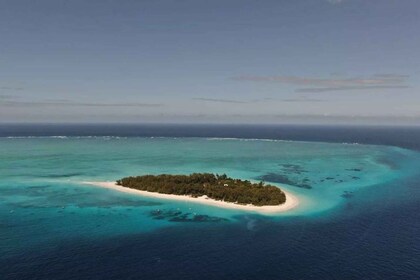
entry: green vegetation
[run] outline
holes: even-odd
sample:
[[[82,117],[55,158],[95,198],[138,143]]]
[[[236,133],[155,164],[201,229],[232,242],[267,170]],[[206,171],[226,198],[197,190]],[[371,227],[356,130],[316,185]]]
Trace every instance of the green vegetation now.
[[[278,205],[284,203],[286,199],[285,195],[279,188],[270,185],[266,185],[262,182],[258,183],[252,183],[247,180],[232,179],[225,175],[216,175],[208,173],[195,173],[190,175],[170,175],[166,174],[160,175],[149,175],[133,177],[128,177],[118,180],[116,184],[126,187],[140,190],[165,194],[188,195],[193,197],[206,196],[212,199],[241,204],[251,204],[256,206],[273,205]]]

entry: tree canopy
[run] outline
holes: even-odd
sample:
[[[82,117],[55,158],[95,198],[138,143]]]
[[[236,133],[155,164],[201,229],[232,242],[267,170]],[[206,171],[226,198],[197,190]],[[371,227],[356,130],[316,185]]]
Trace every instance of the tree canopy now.
[[[241,204],[251,204],[256,206],[273,205],[280,205],[286,201],[286,196],[279,188],[271,185],[265,185],[264,182],[254,183],[247,180],[234,179],[229,177],[225,174],[221,175],[208,173],[194,173],[189,175],[171,175],[167,174],[157,175],[148,175],[123,178],[117,181],[117,184],[126,187],[140,190],[165,194],[188,195],[193,197],[206,196],[212,199]]]

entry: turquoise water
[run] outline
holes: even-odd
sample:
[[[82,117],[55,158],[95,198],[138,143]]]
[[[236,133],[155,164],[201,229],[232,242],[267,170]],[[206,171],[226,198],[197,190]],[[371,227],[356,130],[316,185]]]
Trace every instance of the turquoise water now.
[[[331,210],[349,199],[360,190],[366,188],[375,189],[375,185],[393,181],[411,171],[400,167],[407,163],[414,152],[393,147],[351,144],[333,144],[260,140],[180,138],[129,138],[107,137],[81,138],[43,138],[1,139],[0,184],[2,219],[15,224],[8,239],[1,241],[1,248],[6,248],[12,243],[24,247],[41,242],[49,242],[51,237],[61,239],[85,237],[110,236],[136,232],[151,231],[161,227],[178,226],[184,223],[170,222],[170,217],[153,217],[153,211],[171,212],[180,211],[192,219],[197,215],[206,215],[220,222],[234,221],[233,217],[247,212],[213,207],[200,204],[147,198],[82,184],[83,181],[113,181],[122,177],[132,175],[169,173],[174,174],[189,174],[195,172],[225,173],[233,177],[254,180],[268,174],[284,175],[293,183],[305,182],[311,189],[273,182],[298,196],[300,200],[300,206],[279,216],[314,215]],[[27,240],[28,229],[32,238]]]
[[[368,212],[382,211],[418,200],[418,196],[409,195],[406,181],[418,175],[419,165],[419,152],[396,147],[371,145],[304,142],[272,140],[201,138],[83,137],[17,137],[11,138],[0,138],[0,250],[3,260],[19,259],[25,256],[58,250],[67,244],[95,244],[109,240],[117,243],[129,236],[165,236],[166,230],[175,230],[178,237],[199,230],[209,232],[216,228],[219,235],[235,226],[252,232],[262,224],[270,223],[275,233],[282,224],[300,224],[302,219],[322,224],[345,219],[356,219]],[[229,176],[252,180],[264,179],[296,195],[301,203],[296,209],[276,215],[267,217],[242,211],[220,208],[194,203],[149,198],[82,184],[83,181],[114,181],[124,176],[148,174],[188,174],[195,172],[225,173]],[[289,236],[294,240],[300,233]],[[227,242],[227,234],[222,239]],[[74,256],[81,254],[75,250]],[[34,263],[37,258],[28,261]]]

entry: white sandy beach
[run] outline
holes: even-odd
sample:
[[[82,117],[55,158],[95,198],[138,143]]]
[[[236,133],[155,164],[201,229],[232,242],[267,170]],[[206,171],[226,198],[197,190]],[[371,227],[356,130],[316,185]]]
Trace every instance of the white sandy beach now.
[[[288,192],[287,192],[282,189],[286,196],[286,202],[280,205],[276,206],[264,206],[244,205],[227,202],[211,199],[205,196],[199,197],[183,196],[168,194],[164,194],[133,189],[117,185],[116,182],[100,182],[86,181],[82,184],[86,184],[110,189],[122,192],[135,194],[143,196],[152,197],[162,199],[166,199],[184,201],[205,204],[220,207],[254,212],[258,212],[264,214],[272,214],[277,213],[284,212],[296,207],[299,203],[297,197]]]

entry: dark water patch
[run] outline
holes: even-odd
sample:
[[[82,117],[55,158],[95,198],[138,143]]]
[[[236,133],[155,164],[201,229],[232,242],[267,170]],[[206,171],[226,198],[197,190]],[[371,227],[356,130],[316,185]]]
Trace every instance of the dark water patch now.
[[[75,173],[67,173],[57,174],[53,174],[37,175],[37,177],[46,178],[68,178],[72,177],[81,176],[85,175],[85,173],[77,172],[73,172]]]
[[[352,168],[348,169],[344,169],[347,171],[361,172],[362,170],[362,168]]]
[[[14,201],[6,201],[5,204],[13,208],[25,208],[23,209],[31,208],[35,209],[56,208],[60,208],[62,209],[69,206],[74,206],[80,208],[104,208],[127,207],[150,207],[163,205],[162,203],[156,202],[133,199],[117,197],[107,198],[102,198],[90,193],[84,195],[78,194],[69,194],[57,192],[51,193],[42,193],[37,194],[31,193],[28,199],[16,202]],[[17,193],[10,193],[10,196],[15,196]],[[25,195],[29,195],[26,191],[21,193]],[[4,193],[0,192],[0,196]]]
[[[282,167],[282,171],[286,172],[287,173],[291,173],[298,174],[305,173],[309,172],[302,167],[302,166],[295,164],[278,164]]]
[[[25,188],[32,190],[45,190],[47,188],[53,187],[50,185],[36,185],[34,186],[28,186]]]
[[[247,230],[252,231],[257,231],[263,229],[268,228],[274,224],[275,225],[277,221],[281,220],[281,222],[285,221],[280,217],[276,217],[264,216],[256,214],[249,214],[243,215],[237,215],[232,218],[237,222],[238,222],[240,226],[245,227]]]
[[[161,219],[174,217],[178,216],[182,214],[182,211],[176,210],[165,210],[167,211],[161,210],[154,210],[150,212],[150,216],[151,216],[154,218]]]
[[[299,180],[294,180],[285,175],[281,174],[273,173],[268,173],[263,175],[262,175],[255,178],[257,180],[275,183],[285,184],[301,188],[308,189],[312,189],[312,186],[308,184],[309,180],[308,178],[298,181]]]
[[[399,167],[396,162],[396,161],[391,160],[388,158],[384,157],[380,157],[375,161],[378,163],[387,166],[389,169],[394,170],[398,170],[399,168]]]
[[[102,208],[123,207],[144,207],[159,206],[163,203],[147,201],[139,200],[134,200],[122,198],[114,198],[111,200],[107,200],[93,201],[89,199],[87,201],[79,202],[76,205],[77,207],[82,208],[87,208],[91,207]]]
[[[54,242],[32,250],[28,250],[23,254],[0,258],[0,271],[3,279],[187,279],[337,279],[420,279],[420,270],[418,263],[420,238],[418,234],[420,208],[418,202],[374,213],[370,212],[344,219],[314,220],[302,218],[284,219],[280,222],[262,220],[255,216],[243,219],[244,223],[229,223],[203,224],[198,227],[170,227],[144,234],[120,235],[114,238],[89,238],[64,242]],[[256,230],[248,230],[247,225],[250,220],[257,224]],[[346,212],[351,210],[353,206],[348,202]]]
[[[206,215],[194,215],[193,220],[195,222],[215,222],[228,221],[228,219]]]
[[[56,204],[58,203],[51,201],[46,200],[48,199],[37,198],[39,199],[28,199],[24,201],[16,202],[7,202],[4,204],[8,206],[8,207],[16,209],[16,208],[25,209],[42,209],[55,208],[59,208],[63,207],[63,204]]]
[[[199,223],[206,222],[219,222],[228,221],[228,219],[223,218],[214,216],[204,215],[193,213],[185,213],[181,211],[177,210],[154,210],[150,212],[150,216],[154,219],[157,220],[166,220],[170,222],[188,222],[186,223],[195,222]]]
[[[348,191],[344,191],[342,195],[340,196],[347,199],[352,198],[354,194],[352,193],[354,192]]]
[[[36,185],[38,186],[20,187],[1,187],[0,190],[0,196],[44,196],[47,189],[51,187],[52,186],[46,185]]]
[[[0,229],[4,230],[6,229],[13,228],[17,227],[16,228],[21,226],[20,224],[16,223],[12,224],[14,223],[10,223],[2,222],[0,224]]]
[[[69,136],[106,136],[125,137],[204,137],[249,138],[331,142],[340,143],[357,143],[383,145],[390,145],[417,150],[419,151],[420,128],[416,126],[411,127],[405,126],[353,126],[345,125],[341,126],[323,125],[252,125],[188,124],[7,124],[0,124],[0,137],[17,137],[50,136],[64,135]]]
[[[358,180],[361,178],[357,176],[355,176],[350,177],[354,180]]]

